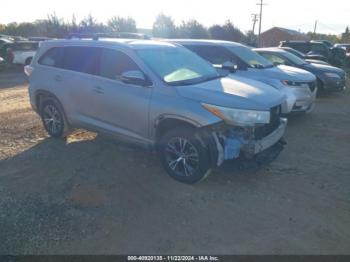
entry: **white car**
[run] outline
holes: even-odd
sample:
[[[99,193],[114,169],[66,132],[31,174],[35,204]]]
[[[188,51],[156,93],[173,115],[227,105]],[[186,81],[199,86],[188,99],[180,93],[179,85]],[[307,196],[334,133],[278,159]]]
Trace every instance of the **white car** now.
[[[8,44],[7,52],[7,56],[12,63],[16,64],[29,65],[37,50],[39,46],[39,42],[31,41],[20,41],[10,44]]]

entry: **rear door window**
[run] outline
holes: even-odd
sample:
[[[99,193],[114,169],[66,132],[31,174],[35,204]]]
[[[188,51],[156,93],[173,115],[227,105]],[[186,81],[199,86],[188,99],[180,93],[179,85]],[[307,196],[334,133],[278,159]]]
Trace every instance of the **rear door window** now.
[[[122,74],[128,71],[132,71],[136,70],[141,71],[139,67],[137,65],[129,56],[124,53],[120,51],[111,49],[103,48],[101,51],[100,74],[99,72],[100,76],[111,79],[116,80],[120,80]]]
[[[64,47],[64,56],[62,62],[62,68],[73,71],[95,75],[97,75],[99,71],[99,66],[100,48],[92,47],[86,47],[74,46],[72,47]]]

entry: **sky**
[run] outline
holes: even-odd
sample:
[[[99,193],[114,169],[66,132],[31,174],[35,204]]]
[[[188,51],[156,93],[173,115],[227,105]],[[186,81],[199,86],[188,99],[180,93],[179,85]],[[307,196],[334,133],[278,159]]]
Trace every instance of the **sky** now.
[[[183,20],[195,19],[206,26],[224,23],[228,18],[243,31],[252,30],[252,14],[259,12],[258,0],[160,0],[83,0],[27,0],[7,1],[3,0],[0,6],[0,23],[5,24],[12,22],[31,22],[37,19],[42,19],[54,12],[60,17],[70,20],[74,14],[78,21],[89,14],[93,15],[101,22],[106,22],[111,16],[133,17],[136,21],[138,28],[151,28],[157,14],[162,13],[170,15],[178,25]],[[314,0],[264,0],[266,4],[263,9],[262,32],[274,26],[284,27],[304,32],[313,31],[316,19],[318,21],[317,32],[322,33],[340,34],[345,31],[345,27],[350,25],[350,0],[334,0],[330,1]]]

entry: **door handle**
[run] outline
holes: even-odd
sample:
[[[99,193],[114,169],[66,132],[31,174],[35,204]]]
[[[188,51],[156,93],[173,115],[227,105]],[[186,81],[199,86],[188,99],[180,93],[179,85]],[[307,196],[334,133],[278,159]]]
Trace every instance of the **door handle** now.
[[[55,81],[60,82],[64,79],[59,75],[56,75],[54,78]]]

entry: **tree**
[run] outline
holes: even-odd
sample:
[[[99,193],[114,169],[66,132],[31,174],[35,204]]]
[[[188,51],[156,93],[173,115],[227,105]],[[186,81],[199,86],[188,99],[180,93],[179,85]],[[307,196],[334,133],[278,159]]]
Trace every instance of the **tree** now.
[[[331,42],[331,43],[335,43],[339,41],[339,37],[337,35],[327,34],[321,34],[317,33],[315,34],[312,32],[308,32],[307,34],[311,39],[316,40],[327,40]]]
[[[198,21],[194,20],[190,20],[186,22],[184,20],[178,29],[178,37],[183,38],[187,38],[202,39],[209,38],[208,30],[201,24]]]
[[[227,32],[226,31],[222,26],[218,25],[213,25],[208,29],[210,37],[213,39],[222,40],[224,40],[228,38],[227,36]]]
[[[226,32],[226,34],[227,38],[223,40],[225,40],[239,42],[245,42],[246,38],[243,32],[236,28],[230,20],[227,20],[223,27]]]
[[[79,25],[79,30],[78,28],[79,33],[87,34],[92,33],[103,33],[108,31],[108,28],[104,25],[102,23],[98,23],[98,21],[90,14],[82,20]]]
[[[129,17],[128,18],[116,17],[114,16],[107,21],[107,24],[110,30],[118,32],[137,32],[136,23],[136,22],[133,18]]]
[[[233,25],[233,23],[229,20],[227,20],[224,25],[214,25],[209,28],[209,32],[212,39],[225,40],[229,41],[242,42],[244,43],[247,42],[247,38],[245,34]]]
[[[254,34],[252,30],[251,30],[246,33],[246,37],[245,37],[246,39],[244,43],[250,46],[257,47],[258,45],[258,39],[257,35]]]
[[[57,38],[63,38],[69,33],[69,29],[67,25],[65,23],[63,19],[58,17],[54,12],[53,14],[49,15],[48,16],[47,20],[44,20],[45,30],[45,36]]]
[[[349,26],[347,26],[344,33],[342,34],[341,38],[341,42],[344,43],[349,43],[350,41],[350,31]]]
[[[170,16],[166,16],[166,15],[161,13],[157,16],[155,21],[153,24],[152,32],[153,36],[157,37],[166,38],[175,38],[177,34],[176,26],[175,25],[173,20]]]

